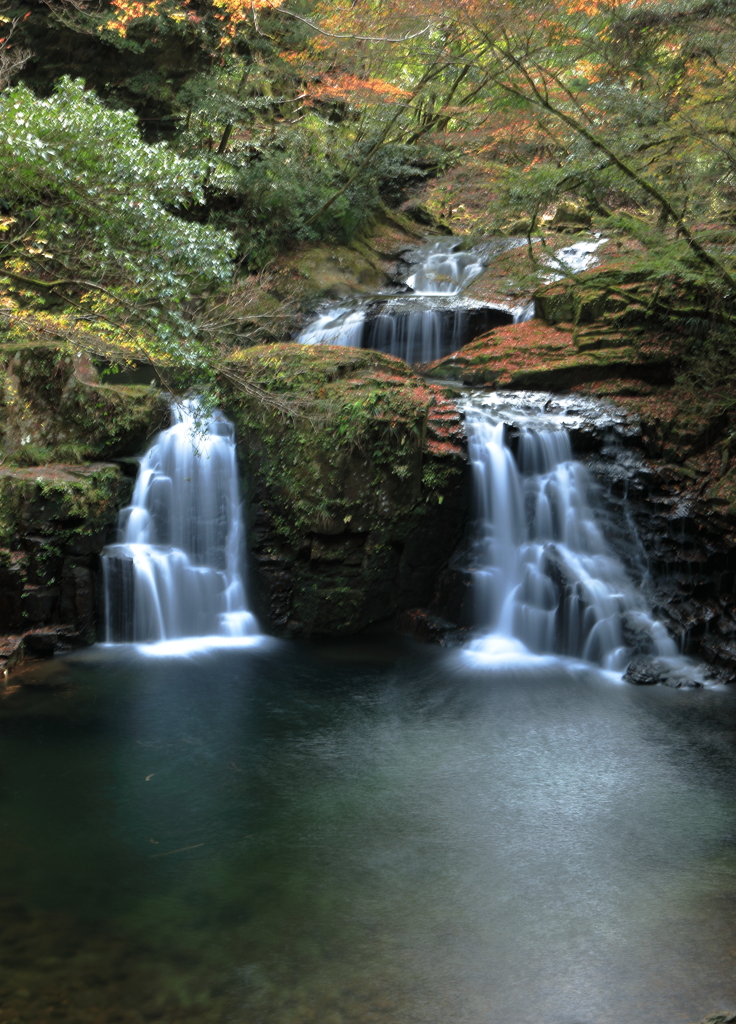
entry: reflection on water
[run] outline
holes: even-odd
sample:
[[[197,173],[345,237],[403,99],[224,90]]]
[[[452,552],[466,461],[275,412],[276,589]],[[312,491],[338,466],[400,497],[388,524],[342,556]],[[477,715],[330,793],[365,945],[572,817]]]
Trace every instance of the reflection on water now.
[[[612,686],[591,670],[573,671],[548,659],[511,669],[470,669],[460,656],[377,638],[373,645],[308,647],[284,644],[177,659],[147,659],[130,650],[95,649],[36,669],[37,689],[15,691],[0,702],[0,897],[0,1022],[262,1022],[266,1024],[488,1024],[507,1021],[684,1024],[717,1009],[736,1009],[736,793],[736,703],[731,692]]]

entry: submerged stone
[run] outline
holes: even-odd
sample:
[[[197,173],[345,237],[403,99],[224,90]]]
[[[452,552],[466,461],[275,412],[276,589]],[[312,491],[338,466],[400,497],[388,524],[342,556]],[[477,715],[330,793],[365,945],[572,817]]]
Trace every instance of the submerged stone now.
[[[704,684],[702,680],[693,677],[682,662],[675,662],[665,659],[648,656],[636,656],[628,666],[624,676],[626,682],[641,686],[662,685],[674,688],[701,688]]]

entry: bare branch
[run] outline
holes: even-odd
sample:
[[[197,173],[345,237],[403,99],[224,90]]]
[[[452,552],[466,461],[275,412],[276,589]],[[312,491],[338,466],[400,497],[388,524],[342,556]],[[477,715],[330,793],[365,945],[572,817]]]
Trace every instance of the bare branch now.
[[[314,22],[296,13],[280,7],[273,7],[274,11],[291,17],[307,25],[315,31],[327,37],[338,39],[347,39],[361,41],[377,42],[402,43],[419,37],[430,31],[431,26],[427,25],[420,31],[400,37],[375,36],[363,36],[350,33],[340,34],[329,32]]]

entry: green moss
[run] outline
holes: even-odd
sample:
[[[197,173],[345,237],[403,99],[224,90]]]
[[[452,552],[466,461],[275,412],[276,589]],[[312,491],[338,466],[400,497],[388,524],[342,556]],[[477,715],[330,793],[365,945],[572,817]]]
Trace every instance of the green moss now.
[[[96,464],[82,468],[59,466],[41,467],[33,469],[0,469],[0,545],[16,549],[26,537],[53,538],[53,545],[59,548],[96,534],[114,524],[120,503],[120,470],[114,465]],[[47,543],[44,549],[48,558],[50,550]]]
[[[337,632],[355,630],[367,622],[389,615],[395,609],[405,550],[413,537],[439,528],[438,511],[448,508],[447,495],[461,491],[464,455],[456,443],[428,436],[432,415],[444,400],[440,387],[428,385],[403,362],[373,351],[320,346],[274,345],[237,352],[220,379],[220,403],[236,425],[239,451],[254,519],[250,532],[258,563],[274,573],[288,572],[288,629],[298,632]],[[454,544],[463,515],[448,513],[443,536],[424,559],[442,558],[443,544]]]
[[[167,422],[168,404],[159,391],[148,387],[102,384],[90,358],[67,347],[29,342],[24,345],[6,344],[0,347],[3,418],[0,428],[0,445],[6,462],[24,465],[76,461],[130,454],[143,448],[148,437]]]
[[[320,244],[298,248],[277,260],[273,270],[272,291],[284,294],[305,304],[313,304],[321,298],[338,298],[358,293],[371,292],[386,284],[388,279],[379,255],[363,242],[356,241],[353,245]]]
[[[233,365],[241,375],[283,404],[271,406],[230,386],[224,388],[223,399],[241,434],[249,435],[251,445],[259,449],[259,463],[270,487],[279,491],[293,514],[284,525],[285,536],[290,537],[318,521],[327,530],[350,516],[369,526],[386,519],[385,509],[397,510],[411,500],[420,484],[421,449],[428,412],[435,396],[402,362],[371,351],[285,345],[251,349],[236,355]]]

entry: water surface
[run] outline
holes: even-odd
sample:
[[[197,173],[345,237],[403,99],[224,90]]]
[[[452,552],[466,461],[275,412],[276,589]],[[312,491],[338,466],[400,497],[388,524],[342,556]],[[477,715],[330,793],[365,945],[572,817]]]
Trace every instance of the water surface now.
[[[461,655],[376,636],[367,642],[309,647],[272,641],[260,648],[173,659],[144,657],[133,649],[95,649],[36,668],[29,678],[68,686],[64,689],[15,690],[0,701],[0,958],[0,1022],[203,1022],[358,1024],[585,1024],[683,1024],[736,1003],[736,694],[726,690],[684,691],[614,685],[596,673],[548,659],[519,668],[474,669]]]

